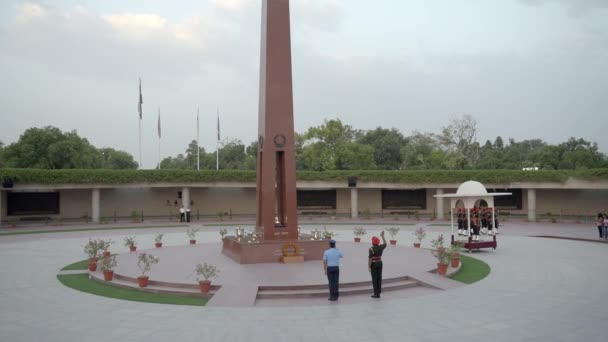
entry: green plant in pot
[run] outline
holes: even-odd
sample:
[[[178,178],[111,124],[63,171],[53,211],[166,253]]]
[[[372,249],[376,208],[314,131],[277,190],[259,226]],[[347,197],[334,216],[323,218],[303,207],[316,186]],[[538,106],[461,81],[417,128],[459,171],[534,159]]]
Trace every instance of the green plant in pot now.
[[[200,288],[201,292],[206,293],[210,291],[211,282],[209,279],[217,276],[220,270],[216,266],[210,265],[206,263],[198,263],[195,267],[195,272],[204,279],[203,280],[197,279],[199,283]]]
[[[124,245],[129,248],[130,252],[135,252],[137,248],[136,245],[136,241],[134,236],[126,236],[124,240]]]
[[[131,214],[132,222],[135,223],[139,223],[140,221],[140,216],[138,211],[136,210],[132,210]]]
[[[228,231],[226,228],[220,228],[219,233],[221,235],[221,239],[224,240],[224,237],[227,235]]]
[[[85,244],[84,249],[85,254],[88,256],[89,263],[88,264],[88,269],[93,272],[96,271],[97,267],[97,260],[99,256],[99,253],[102,248],[102,245],[101,245],[99,240],[89,238],[89,240],[87,244]]]
[[[148,285],[149,277],[145,274],[151,270],[152,265],[156,264],[160,261],[158,257],[150,254],[144,253],[140,253],[138,256],[138,267],[141,271],[141,275],[137,279],[139,287],[147,287]]]
[[[361,241],[361,237],[367,234],[366,229],[362,227],[355,227],[353,231],[354,235],[355,235],[354,242],[358,243]]]
[[[117,266],[116,255],[112,255],[107,257],[101,258],[99,262],[98,263],[100,268],[103,273],[105,282],[106,281],[112,281],[114,272],[114,268]]]
[[[192,228],[188,228],[186,232],[187,236],[188,235],[190,242],[190,244],[196,244],[196,233],[200,230],[198,229]]]
[[[450,251],[444,245],[444,238],[443,234],[440,234],[437,239],[431,240],[431,244],[433,248],[432,254],[437,258],[438,262],[437,266],[437,270],[439,275],[445,275],[447,272],[448,263],[450,258]]]
[[[395,238],[396,238],[396,236],[400,230],[400,228],[398,227],[389,227],[385,230],[388,231],[391,237],[390,242],[391,245],[396,245],[397,241]]]
[[[413,232],[418,242],[413,244],[415,248],[420,248],[422,240],[426,237],[426,232],[424,228],[422,227],[420,227]]]
[[[463,243],[459,241],[455,241],[451,246],[449,250],[449,258],[451,263],[451,267],[455,268],[459,266],[460,262],[460,252],[462,248],[464,245]]]
[[[323,235],[325,239],[331,239],[336,236],[336,233],[330,231],[329,232],[325,226],[324,225]]]
[[[107,240],[100,239],[99,242],[99,247],[102,252],[103,250],[103,256],[106,257],[110,256],[111,254],[108,250],[111,245],[111,244],[115,243],[113,241],[109,239]]]
[[[162,241],[164,234],[162,233],[157,233],[155,236],[154,240],[155,242],[155,247],[158,248],[162,247]]]

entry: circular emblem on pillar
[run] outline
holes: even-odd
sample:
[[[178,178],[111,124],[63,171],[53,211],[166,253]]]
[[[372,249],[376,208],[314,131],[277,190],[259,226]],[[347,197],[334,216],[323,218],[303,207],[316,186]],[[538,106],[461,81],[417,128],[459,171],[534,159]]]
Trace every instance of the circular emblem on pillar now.
[[[278,147],[282,147],[285,145],[286,141],[286,137],[282,134],[277,134],[279,135],[275,135],[273,140],[276,146]]]
[[[294,256],[298,256],[299,254],[299,250],[298,245],[292,242],[287,242],[289,243],[285,243],[282,248],[282,252],[283,256],[287,257]]]
[[[263,148],[264,141],[264,137],[260,135],[258,138],[258,140],[259,148]]]

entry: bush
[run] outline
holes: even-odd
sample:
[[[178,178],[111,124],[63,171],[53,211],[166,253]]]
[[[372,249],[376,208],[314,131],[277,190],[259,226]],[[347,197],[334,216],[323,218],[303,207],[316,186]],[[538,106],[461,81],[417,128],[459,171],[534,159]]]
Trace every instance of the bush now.
[[[219,269],[215,266],[210,265],[206,263],[200,264],[202,263],[200,263],[196,265],[195,270],[196,273],[201,276],[206,280],[207,280],[218,275],[219,271]]]

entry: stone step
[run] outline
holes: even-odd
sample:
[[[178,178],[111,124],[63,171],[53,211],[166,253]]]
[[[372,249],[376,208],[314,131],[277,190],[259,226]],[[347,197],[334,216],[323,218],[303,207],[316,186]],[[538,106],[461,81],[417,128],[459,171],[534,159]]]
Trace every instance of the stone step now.
[[[284,298],[293,298],[318,297],[327,296],[328,291],[327,284],[321,288],[295,289],[277,290],[260,290],[257,295],[257,299]],[[364,285],[353,286],[350,284],[340,284],[340,296],[366,294],[373,292],[373,287],[371,281]],[[393,291],[402,290],[410,288],[422,286],[421,284],[414,280],[405,280],[407,281],[393,282],[387,284],[383,282],[382,291]]]
[[[300,290],[326,290],[328,285],[326,284],[318,284],[314,285],[296,285],[274,286],[259,286],[259,291],[277,291]],[[351,288],[371,285],[371,279],[368,281],[356,282],[344,283],[340,283],[340,288]],[[382,283],[385,285],[407,281],[412,280],[409,276],[402,276],[404,277],[399,277],[383,279]]]

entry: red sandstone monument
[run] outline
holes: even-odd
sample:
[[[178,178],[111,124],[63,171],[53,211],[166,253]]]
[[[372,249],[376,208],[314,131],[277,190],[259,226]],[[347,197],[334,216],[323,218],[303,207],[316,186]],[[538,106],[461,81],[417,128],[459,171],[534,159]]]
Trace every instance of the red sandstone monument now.
[[[321,259],[323,250],[328,247],[325,241],[313,241],[308,237],[301,240],[298,232],[293,105],[292,83],[289,0],[263,0],[262,9],[259,104],[257,172],[257,184],[256,240],[230,237],[224,240],[223,253],[242,264],[265,262],[276,262],[281,260],[281,252],[287,244],[293,254],[295,245],[307,260]]]

